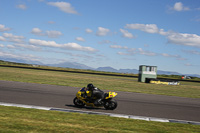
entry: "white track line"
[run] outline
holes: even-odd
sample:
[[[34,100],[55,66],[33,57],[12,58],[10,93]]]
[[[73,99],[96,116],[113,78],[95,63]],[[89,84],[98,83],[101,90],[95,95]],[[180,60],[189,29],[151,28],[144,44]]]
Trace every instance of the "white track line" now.
[[[163,122],[165,122],[180,123],[187,124],[200,125],[200,122],[190,121],[181,120],[167,119],[159,118],[149,117],[139,116],[125,115],[121,114],[105,113],[101,112],[85,111],[79,110],[67,109],[61,108],[45,107],[41,106],[27,105],[22,104],[8,103],[0,102],[0,105],[5,106],[9,106],[18,107],[27,108],[43,110],[59,111],[68,112],[80,113],[89,114],[102,115],[106,115],[112,117],[126,118],[140,120],[150,121]]]

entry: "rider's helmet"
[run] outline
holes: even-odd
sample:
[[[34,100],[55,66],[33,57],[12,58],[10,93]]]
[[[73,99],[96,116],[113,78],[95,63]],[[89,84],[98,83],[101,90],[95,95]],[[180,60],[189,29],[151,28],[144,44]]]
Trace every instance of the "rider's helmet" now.
[[[87,87],[89,91],[93,90],[93,88],[96,88],[92,85],[94,84],[88,84]]]

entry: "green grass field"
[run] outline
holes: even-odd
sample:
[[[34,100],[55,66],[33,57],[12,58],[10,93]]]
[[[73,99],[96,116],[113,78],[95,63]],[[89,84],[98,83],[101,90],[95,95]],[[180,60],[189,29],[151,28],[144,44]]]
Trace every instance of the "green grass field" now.
[[[35,83],[44,84],[58,85],[65,86],[80,87],[80,88],[87,85],[88,83],[92,83],[99,88],[105,90],[123,91],[132,92],[163,95],[174,96],[193,98],[200,98],[200,83],[188,82],[181,82],[181,85],[177,86],[165,85],[160,85],[143,83],[137,82],[137,78],[129,77],[110,76],[104,75],[86,74],[80,73],[64,72],[52,71],[40,70],[30,69],[18,68],[0,67],[0,80],[16,81],[23,82]]]
[[[200,126],[198,125],[180,124],[174,123],[151,122],[147,121],[137,120],[121,118],[109,117],[110,116],[93,115],[74,113],[69,113],[53,111],[46,111],[33,109],[29,109],[14,107],[10,107],[0,106],[0,132],[14,132],[25,133],[29,132],[33,133],[44,132],[52,133],[59,132],[79,132],[90,133],[97,132],[95,133],[104,132],[119,132],[123,133],[134,132],[148,133],[151,132],[172,133],[177,132],[181,133],[200,132]]]

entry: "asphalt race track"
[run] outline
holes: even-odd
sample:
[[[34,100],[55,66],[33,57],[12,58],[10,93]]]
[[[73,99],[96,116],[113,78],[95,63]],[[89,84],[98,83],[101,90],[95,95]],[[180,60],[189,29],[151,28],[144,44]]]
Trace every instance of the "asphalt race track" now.
[[[170,96],[153,95],[147,94],[134,93],[122,92],[118,92],[116,99],[118,103],[118,108],[112,111],[110,110],[105,110],[102,108],[78,108],[73,105],[73,99],[76,93],[80,88],[69,87],[65,86],[46,85],[40,84],[26,83],[7,81],[0,81],[0,102],[11,103],[31,105],[40,106],[60,108],[91,111],[100,112],[112,113],[130,115],[141,116],[161,118],[172,119],[184,120],[191,121],[196,121],[200,122],[200,99],[183,98]]]

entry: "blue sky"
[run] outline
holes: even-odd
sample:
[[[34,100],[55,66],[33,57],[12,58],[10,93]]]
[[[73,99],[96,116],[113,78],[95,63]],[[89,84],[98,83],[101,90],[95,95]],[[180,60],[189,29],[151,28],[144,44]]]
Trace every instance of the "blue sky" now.
[[[33,61],[39,61],[46,64],[54,64],[64,62],[77,62],[94,68],[108,66],[118,69],[123,68],[138,69],[140,65],[149,65],[158,66],[158,70],[174,71],[186,74],[200,74],[200,4],[199,0],[152,0],[85,0],[65,0],[61,1],[51,0],[0,0],[0,59],[11,58]]]

